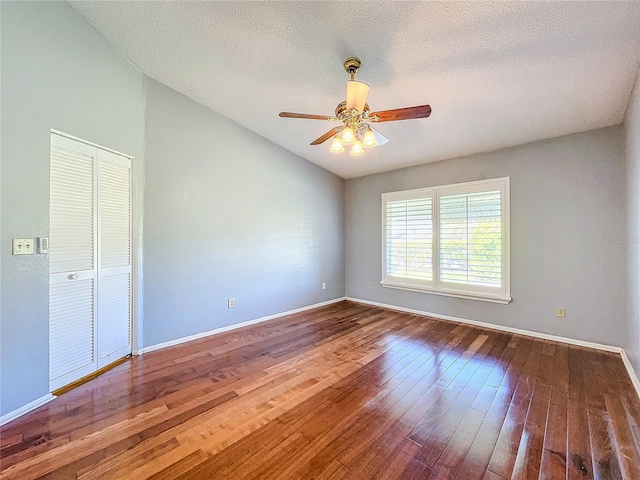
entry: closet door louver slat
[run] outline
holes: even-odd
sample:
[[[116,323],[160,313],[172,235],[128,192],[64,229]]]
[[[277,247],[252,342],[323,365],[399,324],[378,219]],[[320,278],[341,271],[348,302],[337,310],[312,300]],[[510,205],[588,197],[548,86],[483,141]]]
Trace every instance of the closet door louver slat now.
[[[64,376],[91,366],[94,362],[94,316],[93,312],[94,284],[92,279],[71,282],[54,284],[50,285],[50,379],[54,381]]]
[[[49,256],[50,273],[57,273],[84,270],[90,270],[94,268],[94,241],[93,226],[94,212],[93,208],[94,200],[93,190],[94,160],[91,156],[79,154],[52,145],[50,178],[51,190],[50,213],[50,244],[51,252]]]
[[[107,268],[130,265],[130,169],[119,165],[101,161],[100,166],[100,182],[99,186],[100,200],[100,213],[101,269]]]

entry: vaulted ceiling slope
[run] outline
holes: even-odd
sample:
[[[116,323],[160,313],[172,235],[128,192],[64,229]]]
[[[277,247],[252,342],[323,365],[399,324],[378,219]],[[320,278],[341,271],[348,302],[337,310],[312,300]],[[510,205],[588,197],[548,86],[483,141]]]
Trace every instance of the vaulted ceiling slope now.
[[[128,2],[76,2],[69,3],[144,73],[270,140],[344,178],[348,178],[515,145],[621,123],[640,59],[640,2],[366,2]],[[341,66],[344,58],[357,55],[364,63],[356,79],[371,85],[368,102],[373,111],[430,103],[434,111],[430,118],[380,124],[376,128],[391,141],[356,158],[328,152],[329,143],[312,147],[308,143],[336,125],[329,122],[278,118],[280,110],[330,115],[345,96],[346,74]]]

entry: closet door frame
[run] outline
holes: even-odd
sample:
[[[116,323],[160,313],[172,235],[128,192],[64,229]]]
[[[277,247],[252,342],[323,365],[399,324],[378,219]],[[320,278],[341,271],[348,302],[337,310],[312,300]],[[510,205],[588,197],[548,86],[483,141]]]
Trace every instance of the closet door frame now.
[[[130,264],[131,273],[130,277],[131,281],[130,288],[130,329],[131,351],[132,355],[138,355],[138,332],[139,328],[138,309],[138,296],[139,274],[138,260],[139,242],[139,233],[136,227],[138,223],[137,195],[136,180],[135,157],[125,153],[86,140],[55,129],[50,129],[50,137],[54,135],[81,143],[89,147],[91,147],[115,154],[127,158],[131,162],[130,169],[130,183],[129,187],[130,201]],[[95,169],[94,187],[97,196],[97,181],[98,163],[97,152],[96,154],[94,169]],[[96,247],[94,254],[94,262],[98,262],[100,253]],[[99,353],[96,345],[94,354],[97,362]],[[97,215],[93,222],[97,227]],[[98,238],[98,233],[96,228],[94,235]],[[97,271],[98,263],[95,266]]]

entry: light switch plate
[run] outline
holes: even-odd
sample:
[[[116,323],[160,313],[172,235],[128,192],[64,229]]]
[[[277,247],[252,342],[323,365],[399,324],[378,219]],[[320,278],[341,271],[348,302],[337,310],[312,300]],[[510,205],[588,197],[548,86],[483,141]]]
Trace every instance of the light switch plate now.
[[[30,255],[34,254],[34,238],[13,238],[12,249],[12,255]]]

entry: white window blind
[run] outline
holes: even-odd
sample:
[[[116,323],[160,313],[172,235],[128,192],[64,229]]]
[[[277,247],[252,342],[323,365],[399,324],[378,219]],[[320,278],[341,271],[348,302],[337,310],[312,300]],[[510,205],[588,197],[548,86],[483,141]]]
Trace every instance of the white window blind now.
[[[387,203],[386,220],[386,238],[388,247],[386,253],[386,273],[390,276],[418,279],[431,282],[433,278],[433,266],[432,255],[433,249],[432,202],[432,198],[421,198],[423,199],[394,201]]]
[[[440,278],[442,282],[476,285],[500,286],[502,278],[502,244],[501,191],[491,191],[469,194],[440,196]]]
[[[383,194],[383,286],[504,303],[510,302],[509,270],[509,178],[496,179]]]

